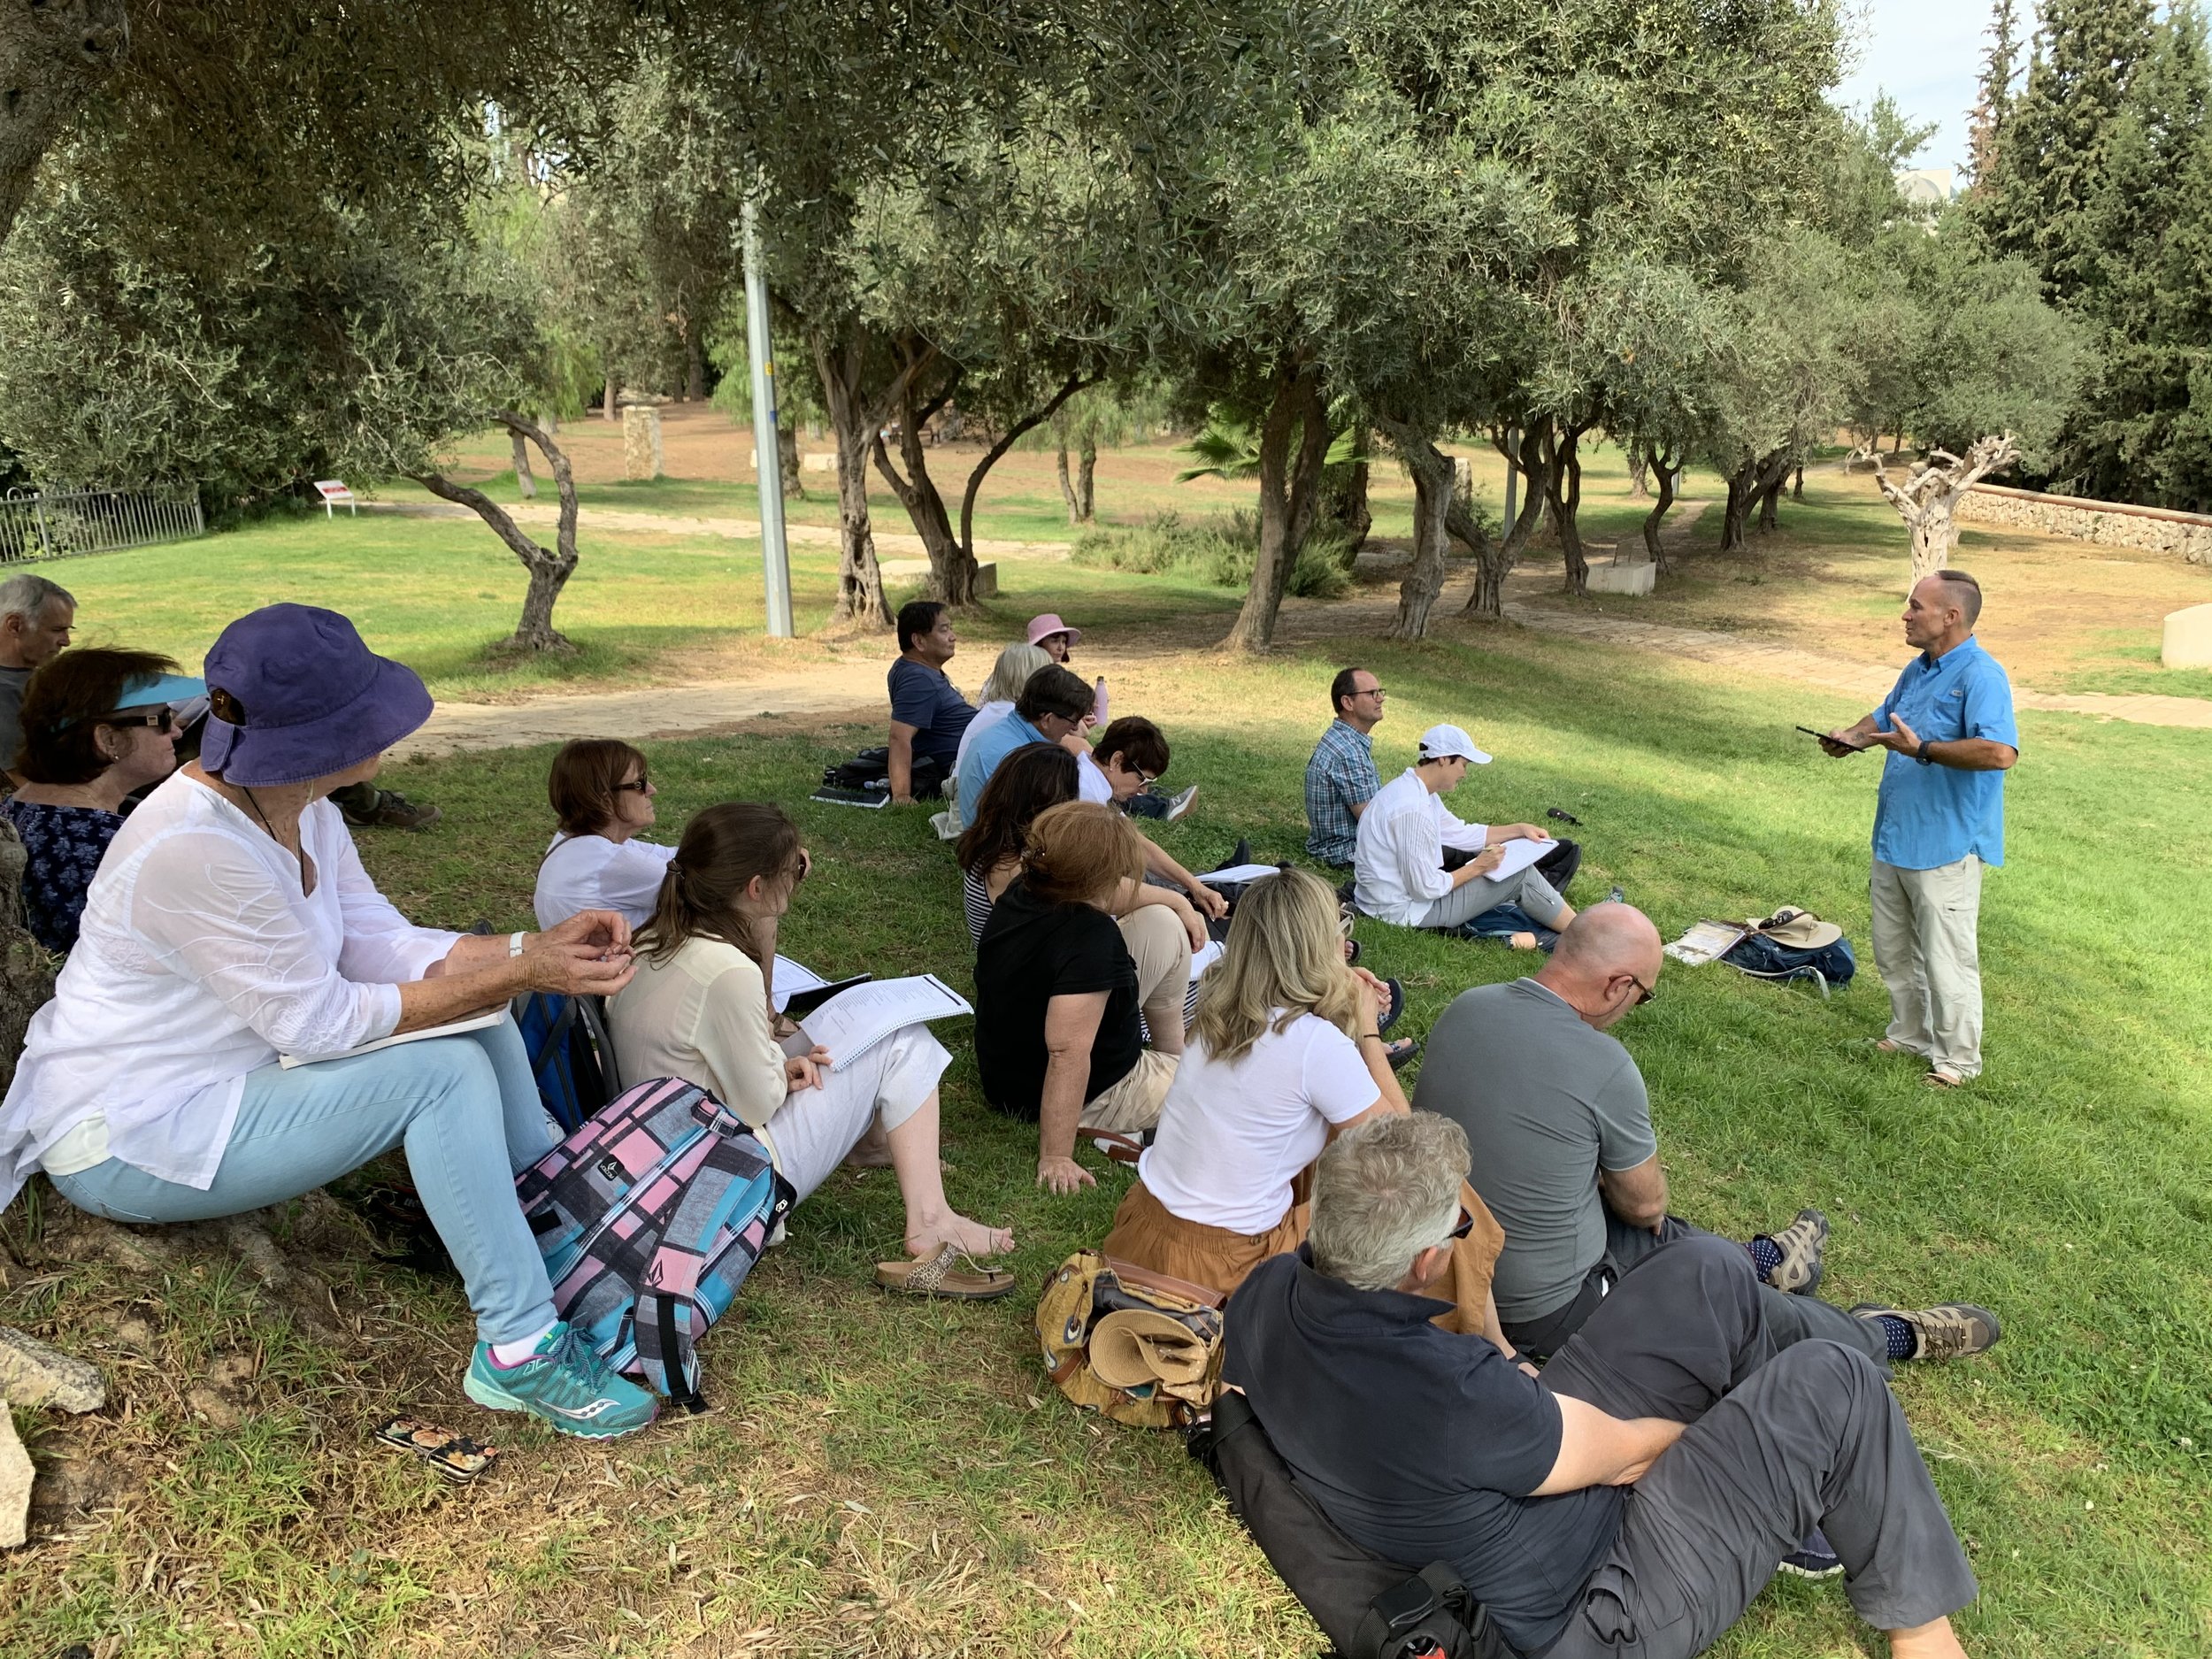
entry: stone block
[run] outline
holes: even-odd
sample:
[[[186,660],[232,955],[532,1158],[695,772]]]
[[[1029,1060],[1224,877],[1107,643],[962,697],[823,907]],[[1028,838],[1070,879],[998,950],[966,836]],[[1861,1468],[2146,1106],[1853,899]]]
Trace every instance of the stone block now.
[[[632,404],[623,407],[624,476],[628,480],[649,480],[664,476],[664,464],[661,414],[656,406]]]
[[[801,459],[801,472],[818,472],[834,473],[837,467],[837,457],[833,451],[803,453]]]
[[[1633,563],[1591,565],[1587,572],[1586,586],[1589,592],[1638,596],[1649,595],[1655,588],[1656,565],[1648,560]]]
[[[2167,615],[2164,619],[2162,650],[2162,664],[2169,669],[2212,667],[2212,603],[2193,606]]]
[[[995,599],[999,596],[999,584],[998,567],[995,562],[979,563],[975,588],[976,595],[979,598]]]
[[[87,1362],[65,1355],[22,1332],[0,1325],[0,1395],[24,1405],[52,1405],[76,1414],[99,1409],[105,1402],[104,1383],[96,1369]]]
[[[0,1399],[0,1548],[18,1548],[27,1542],[29,1509],[35,1471],[32,1462],[16,1432],[5,1401]]]

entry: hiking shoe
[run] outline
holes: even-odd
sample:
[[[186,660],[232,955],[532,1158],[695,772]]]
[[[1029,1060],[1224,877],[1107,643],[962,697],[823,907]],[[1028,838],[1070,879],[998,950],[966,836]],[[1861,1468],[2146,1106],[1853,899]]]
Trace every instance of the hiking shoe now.
[[[1823,1579],[1840,1575],[1843,1571],[1843,1563],[1820,1529],[1816,1525],[1799,1547],[1782,1556],[1777,1565],[1779,1571],[1809,1579]]]
[[[1812,1295],[1816,1289],[1823,1275],[1824,1246],[1830,1227],[1824,1214],[1816,1209],[1803,1209],[1790,1226],[1776,1233],[1763,1235],[1781,1252],[1782,1261],[1767,1275],[1765,1282],[1772,1287],[1789,1294]]]
[[[1189,810],[1199,793],[1199,785],[1191,785],[1171,798],[1162,817],[1166,821],[1177,821]]]
[[[488,1343],[477,1343],[465,1380],[465,1391],[475,1402],[494,1409],[520,1410],[540,1418],[558,1432],[590,1439],[614,1439],[649,1426],[657,1415],[658,1401],[650,1392],[609,1371],[601,1357],[563,1321],[554,1325],[530,1356],[511,1368],[497,1364]]]
[[[396,791],[382,790],[378,793],[374,807],[366,812],[357,811],[350,804],[341,808],[347,823],[357,828],[392,828],[408,830],[423,830],[441,820],[442,815],[438,806],[427,804],[418,806]]]
[[[2001,1324],[1993,1311],[1973,1304],[1950,1303],[1913,1311],[1876,1303],[1861,1303],[1849,1310],[1859,1318],[1874,1318],[1886,1315],[1902,1320],[1912,1331],[1916,1340],[1914,1351],[1907,1357],[1915,1360],[1947,1360],[1981,1352],[1994,1345],[2001,1334]]]

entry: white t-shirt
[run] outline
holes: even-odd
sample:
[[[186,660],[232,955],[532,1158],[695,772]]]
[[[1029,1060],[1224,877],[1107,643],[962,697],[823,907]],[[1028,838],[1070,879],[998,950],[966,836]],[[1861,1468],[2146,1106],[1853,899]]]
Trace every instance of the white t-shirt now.
[[[1079,801],[1111,805],[1114,798],[1110,781],[1094,758],[1087,753],[1079,757]]]
[[[550,928],[587,910],[612,910],[624,915],[634,929],[650,917],[667,867],[677,849],[633,839],[618,843],[597,834],[572,837],[563,833],[553,838],[537,876],[533,904],[540,928]]]
[[[1279,1033],[1271,1027],[1235,1063],[1217,1062],[1194,1035],[1164,1102],[1154,1144],[1141,1156],[1138,1172],[1147,1187],[1174,1216],[1248,1236],[1272,1229],[1291,1209],[1291,1181],[1325,1148],[1328,1125],[1345,1123],[1376,1104],[1381,1094],[1353,1039],[1316,1015],[1306,1013]]]

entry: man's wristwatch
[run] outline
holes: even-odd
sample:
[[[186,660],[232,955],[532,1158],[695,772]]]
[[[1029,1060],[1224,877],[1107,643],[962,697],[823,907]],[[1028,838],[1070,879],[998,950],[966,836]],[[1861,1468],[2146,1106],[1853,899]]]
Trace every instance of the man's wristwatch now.
[[[1927,752],[1927,740],[1924,738],[1919,740],[1914,753],[1914,758],[1920,764],[1925,765],[1933,764]]]

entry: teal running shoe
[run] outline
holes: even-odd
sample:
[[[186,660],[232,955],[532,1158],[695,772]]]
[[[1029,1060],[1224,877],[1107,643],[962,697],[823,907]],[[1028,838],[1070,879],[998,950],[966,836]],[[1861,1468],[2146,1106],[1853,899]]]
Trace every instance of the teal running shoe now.
[[[652,1393],[610,1371],[595,1351],[578,1337],[565,1321],[555,1324],[531,1356],[512,1367],[497,1364],[487,1343],[477,1343],[464,1384],[469,1398],[492,1409],[521,1410],[542,1420],[557,1432],[583,1438],[612,1440],[646,1428],[657,1418],[659,1402]]]

